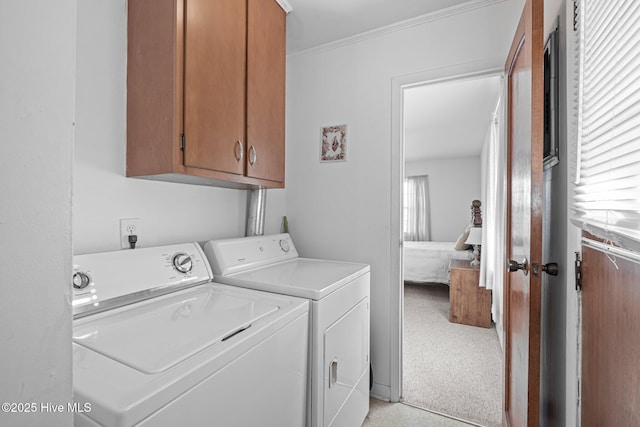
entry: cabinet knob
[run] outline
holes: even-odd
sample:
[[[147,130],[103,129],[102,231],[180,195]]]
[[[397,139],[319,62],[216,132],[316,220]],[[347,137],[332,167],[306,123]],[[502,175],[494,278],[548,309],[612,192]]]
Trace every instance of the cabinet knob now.
[[[256,163],[257,157],[257,151],[254,146],[255,145],[251,145],[250,149],[249,160],[250,165],[252,166]]]
[[[239,162],[242,160],[243,156],[243,145],[241,141],[239,140],[236,141],[235,153],[237,162]]]

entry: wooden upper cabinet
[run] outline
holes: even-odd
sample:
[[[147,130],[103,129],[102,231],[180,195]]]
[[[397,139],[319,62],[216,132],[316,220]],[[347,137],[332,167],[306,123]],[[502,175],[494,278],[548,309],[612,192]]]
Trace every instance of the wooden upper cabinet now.
[[[285,54],[285,13],[275,0],[129,0],[128,33],[127,176],[179,182],[240,188],[265,187],[280,188],[284,186]]]
[[[229,0],[187,0],[185,14],[185,49],[184,92],[185,166],[241,174],[244,170],[241,153],[236,147],[243,143],[245,128],[246,20],[246,5],[245,1]]]
[[[247,57],[247,147],[248,153],[247,176],[279,182],[284,182],[285,158],[285,74],[286,65],[285,14],[276,1],[248,0]]]

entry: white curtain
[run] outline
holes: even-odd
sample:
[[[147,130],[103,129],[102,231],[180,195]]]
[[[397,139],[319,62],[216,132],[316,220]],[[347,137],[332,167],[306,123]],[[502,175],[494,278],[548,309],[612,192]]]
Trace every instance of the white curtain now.
[[[404,240],[409,241],[428,241],[431,239],[430,234],[430,217],[429,196],[428,175],[405,177],[404,184]]]
[[[479,285],[493,290],[492,316],[496,324],[502,324],[502,300],[504,260],[506,249],[506,147],[502,140],[502,125],[503,107],[499,98],[495,112],[492,118],[483,150],[483,158],[485,175],[483,192],[484,196],[483,205],[483,230]]]

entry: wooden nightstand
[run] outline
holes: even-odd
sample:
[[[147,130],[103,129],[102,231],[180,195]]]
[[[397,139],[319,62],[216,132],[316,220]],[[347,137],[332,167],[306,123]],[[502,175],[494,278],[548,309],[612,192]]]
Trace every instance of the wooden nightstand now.
[[[468,260],[452,260],[450,264],[450,314],[449,321],[452,322],[488,328],[491,327],[491,310],[492,292],[478,285],[479,277],[479,266],[472,266]]]

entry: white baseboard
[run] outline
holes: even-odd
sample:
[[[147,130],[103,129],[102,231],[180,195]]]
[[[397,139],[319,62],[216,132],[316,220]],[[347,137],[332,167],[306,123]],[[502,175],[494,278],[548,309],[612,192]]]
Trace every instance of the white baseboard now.
[[[505,346],[504,345],[504,332],[503,325],[501,322],[495,324],[495,327],[500,345],[503,350],[504,350]]]
[[[388,386],[377,383],[374,382],[372,389],[370,392],[370,397],[371,397],[388,402],[390,401],[390,387]]]

